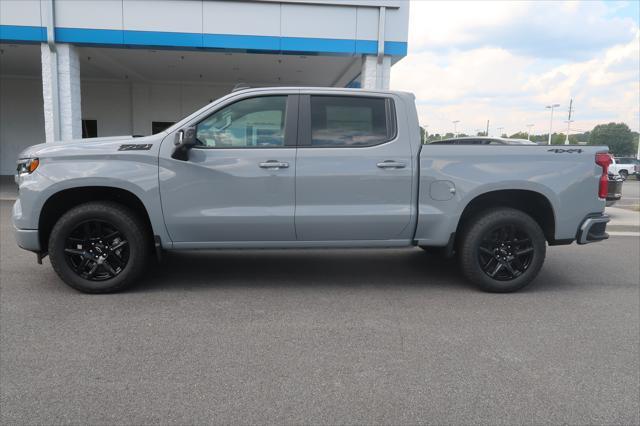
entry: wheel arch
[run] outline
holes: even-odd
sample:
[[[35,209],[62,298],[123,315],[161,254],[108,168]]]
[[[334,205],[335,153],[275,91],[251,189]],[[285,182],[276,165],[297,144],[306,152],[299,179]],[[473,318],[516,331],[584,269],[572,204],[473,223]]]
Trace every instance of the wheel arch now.
[[[148,232],[150,242],[153,243],[154,231],[148,209],[139,197],[129,190],[116,187],[95,185],[97,186],[86,186],[63,189],[54,193],[48,197],[41,208],[38,223],[40,247],[47,252],[49,236],[55,224],[60,218],[65,213],[74,207],[88,202],[97,201],[110,201],[118,203],[131,209],[141,220]]]
[[[457,225],[456,233],[457,237],[463,234],[465,225],[477,215],[489,209],[499,207],[507,207],[519,210],[531,216],[538,224],[541,228],[548,242],[553,245],[556,242],[555,237],[556,219],[555,214],[551,201],[543,194],[534,190],[522,189],[500,189],[483,193],[476,196],[464,207]]]

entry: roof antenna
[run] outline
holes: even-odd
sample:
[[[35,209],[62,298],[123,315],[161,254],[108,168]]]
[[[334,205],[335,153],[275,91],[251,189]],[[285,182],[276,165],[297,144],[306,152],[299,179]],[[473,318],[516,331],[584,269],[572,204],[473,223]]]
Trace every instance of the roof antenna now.
[[[247,83],[239,82],[241,83],[237,83],[233,88],[231,92],[235,92],[240,90],[249,89],[250,87]]]

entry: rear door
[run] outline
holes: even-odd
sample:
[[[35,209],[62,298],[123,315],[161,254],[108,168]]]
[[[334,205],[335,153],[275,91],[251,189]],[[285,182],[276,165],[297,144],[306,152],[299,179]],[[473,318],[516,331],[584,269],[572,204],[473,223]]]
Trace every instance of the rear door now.
[[[412,172],[411,150],[408,134],[399,131],[393,97],[381,95],[348,95],[302,94],[300,98],[297,159],[296,164],[296,202],[295,225],[298,241],[337,241],[388,240],[401,239],[411,217]]]

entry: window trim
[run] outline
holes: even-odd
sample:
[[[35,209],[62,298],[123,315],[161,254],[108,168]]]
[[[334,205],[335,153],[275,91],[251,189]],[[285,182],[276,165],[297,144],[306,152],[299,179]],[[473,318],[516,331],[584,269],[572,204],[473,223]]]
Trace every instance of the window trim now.
[[[300,95],[299,107],[298,140],[298,148],[329,149],[369,148],[389,143],[397,139],[398,135],[397,117],[394,99],[389,96],[366,96],[361,95],[332,93],[328,94],[306,94]],[[312,145],[311,118],[311,96],[318,97],[346,97],[350,98],[383,99],[385,102],[385,116],[388,136],[385,140],[370,144],[364,145],[344,146],[346,145],[330,146]]]
[[[286,97],[285,103],[284,132],[284,142],[282,146],[228,147],[220,147],[201,145],[196,145],[191,149],[214,150],[220,150],[231,149],[236,150],[259,149],[264,149],[268,150],[272,149],[295,148],[297,139],[297,124],[299,111],[299,95],[283,93],[284,94],[266,94],[244,97],[233,102],[226,103],[195,123],[190,125],[197,128],[198,125],[220,111],[235,104],[246,100],[259,98],[272,97]]]

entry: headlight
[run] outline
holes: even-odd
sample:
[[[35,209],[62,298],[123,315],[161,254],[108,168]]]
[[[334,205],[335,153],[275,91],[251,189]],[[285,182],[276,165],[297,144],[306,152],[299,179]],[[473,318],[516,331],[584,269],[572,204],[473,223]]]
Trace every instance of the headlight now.
[[[39,164],[39,158],[27,158],[25,159],[19,159],[17,165],[17,171],[18,175],[30,174],[38,168]]]

